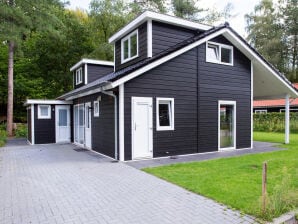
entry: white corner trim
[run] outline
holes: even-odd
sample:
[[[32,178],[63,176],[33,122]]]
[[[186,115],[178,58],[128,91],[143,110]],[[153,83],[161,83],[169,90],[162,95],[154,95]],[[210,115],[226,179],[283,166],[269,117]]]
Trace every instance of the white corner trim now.
[[[151,69],[156,67],[161,64],[177,56],[182,54],[187,51],[221,34],[225,32],[226,32],[227,29],[222,29],[200,40],[189,45],[162,58],[143,67],[117,80],[111,84],[112,89],[113,88],[118,86],[138,76]]]
[[[298,92],[295,91],[294,88],[290,88],[288,83],[277,74],[272,68],[259,57],[256,53],[243,43],[239,39],[235,34],[230,31],[231,30],[226,29],[226,32],[222,35],[227,36],[233,38],[241,47],[245,49],[245,50],[249,55],[250,60],[255,60],[259,62],[261,64],[269,71],[278,79],[287,86],[289,90],[293,93],[294,96],[298,97]],[[233,43],[232,40],[231,42]],[[229,41],[229,38],[228,39]]]
[[[70,68],[70,71],[73,71],[74,70],[83,64],[92,64],[99,65],[110,66],[114,66],[114,62],[108,61],[99,60],[89,59],[82,59]]]
[[[175,113],[174,98],[163,98],[157,97],[156,100],[156,130],[159,131],[165,131],[174,130],[174,125],[175,121],[174,117]],[[170,117],[170,126],[163,127],[159,125],[159,102],[162,101],[166,101],[170,102],[171,106]]]
[[[34,145],[35,143],[35,128],[34,124],[35,126],[34,119],[35,114],[34,111],[34,104],[31,104],[31,144]]]
[[[207,25],[201,24],[187,20],[183,19],[173,16],[167,15],[149,11],[146,11],[133,20],[109,38],[109,43],[112,43],[124,36],[134,29],[143,22],[150,19],[156,21],[183,27],[196,30],[196,29],[203,30],[207,30],[213,27]]]
[[[290,96],[287,94],[285,98],[285,144],[289,144],[290,140]]]
[[[113,67],[114,69],[114,73],[115,71],[115,60],[116,56],[115,49],[115,42],[113,45],[113,50],[114,50],[113,55],[114,59],[113,57],[114,64]]]
[[[120,161],[124,161],[125,160],[124,149],[124,84],[121,84],[119,87],[119,157]]]
[[[236,101],[219,100],[218,103],[218,151],[230,150],[231,149],[236,149],[236,141],[237,135],[236,137],[237,122],[237,118],[236,116],[237,112]],[[233,114],[234,118],[233,121],[233,133],[234,137],[233,142],[234,146],[233,147],[223,148],[220,147],[220,106],[222,105],[233,105],[234,107]]]
[[[150,18],[147,22],[147,57],[152,57],[152,49],[153,51],[152,46],[152,21]]]
[[[87,64],[85,64],[84,67],[84,83],[87,84],[88,84],[88,75]]]
[[[253,127],[254,123],[253,118],[253,87],[254,89],[253,80],[254,79],[253,76],[254,72],[253,65],[253,61],[251,61],[251,148],[253,148]]]

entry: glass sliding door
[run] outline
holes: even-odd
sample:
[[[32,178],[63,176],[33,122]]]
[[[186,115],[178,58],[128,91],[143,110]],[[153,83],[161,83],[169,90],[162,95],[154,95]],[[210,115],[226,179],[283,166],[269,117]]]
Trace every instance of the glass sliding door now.
[[[236,147],[236,102],[234,101],[219,101],[219,149],[232,149]]]
[[[79,104],[74,106],[74,141],[75,143],[84,144],[84,129],[85,125],[84,120],[84,106],[83,104]]]

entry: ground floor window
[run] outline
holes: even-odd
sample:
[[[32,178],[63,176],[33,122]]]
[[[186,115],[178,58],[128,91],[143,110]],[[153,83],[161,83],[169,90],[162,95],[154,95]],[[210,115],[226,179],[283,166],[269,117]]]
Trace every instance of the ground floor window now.
[[[174,130],[174,99],[172,98],[157,98],[156,101],[156,110],[157,124],[156,126],[157,130]]]
[[[219,117],[219,131],[218,135],[219,135],[218,139],[219,143],[219,149],[235,148],[236,146],[236,102],[234,101],[219,101],[219,113],[218,111]]]
[[[79,104],[74,106],[74,141],[75,143],[84,144],[84,125],[85,127],[84,120],[84,115],[85,111],[84,110],[84,106],[83,104]]]
[[[49,105],[38,105],[38,119],[51,119],[51,106]]]

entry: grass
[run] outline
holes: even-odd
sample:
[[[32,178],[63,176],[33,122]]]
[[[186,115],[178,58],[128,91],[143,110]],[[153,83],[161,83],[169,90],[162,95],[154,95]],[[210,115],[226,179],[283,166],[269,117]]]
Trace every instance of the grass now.
[[[291,134],[291,144],[281,146],[288,148],[288,150],[235,157],[218,159],[200,162],[183,163],[153,168],[146,168],[145,171],[182,187],[196,193],[203,195],[246,213],[266,220],[270,220],[275,217],[298,206],[298,134]],[[268,203],[267,211],[262,214],[260,200],[262,189],[262,165],[264,161],[268,161],[268,177],[267,181]],[[280,133],[269,133],[255,132],[254,139],[260,141],[278,142],[283,143],[284,135]]]

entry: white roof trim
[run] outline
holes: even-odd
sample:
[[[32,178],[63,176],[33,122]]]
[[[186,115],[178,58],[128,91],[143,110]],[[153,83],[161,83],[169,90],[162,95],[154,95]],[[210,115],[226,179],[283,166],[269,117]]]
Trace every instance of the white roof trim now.
[[[112,36],[109,39],[109,43],[113,43],[114,42],[118,39],[122,37],[126,34],[127,34],[134,29],[139,25],[145,21],[150,19],[156,21],[179,26],[192,29],[207,30],[213,27],[211,27],[211,26],[194,22],[176,17],[168,15],[158,13],[149,11],[146,11],[133,20],[127,25],[125,26]]]
[[[56,100],[48,100],[32,99],[27,99],[25,103],[24,104],[24,105],[39,104],[44,104],[51,105],[53,104],[58,105],[73,104],[73,102],[72,101]]]
[[[83,64],[92,64],[101,65],[110,66],[114,66],[114,62],[108,61],[99,60],[89,59],[83,59],[81,60],[69,69],[71,70],[69,71],[72,71],[78,67]]]
[[[195,47],[200,45],[205,42],[227,31],[226,27],[225,29],[220,30],[210,35],[206,36],[206,37],[187,46],[164,57],[145,66],[117,80],[112,83],[111,82],[111,87],[114,88],[138,76],[149,70],[150,70],[167,61],[178,56]]]
[[[283,79],[266,63],[252,50],[245,44],[234,34],[228,29],[224,28],[210,35],[206,36],[206,37],[191,44],[160,59],[145,66],[113,82],[110,87],[114,88],[140,75],[147,71],[152,69],[163,63],[172,59],[182,54],[191,49],[200,45],[217,36],[222,34],[238,48],[241,46],[241,50],[249,59],[253,61],[257,61],[260,63],[270,72],[283,83],[284,83],[291,92],[291,97],[298,97],[298,92],[295,91],[293,87],[292,89],[287,82]]]

